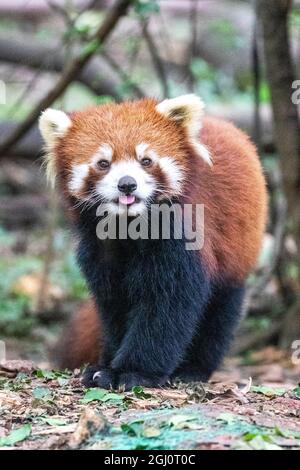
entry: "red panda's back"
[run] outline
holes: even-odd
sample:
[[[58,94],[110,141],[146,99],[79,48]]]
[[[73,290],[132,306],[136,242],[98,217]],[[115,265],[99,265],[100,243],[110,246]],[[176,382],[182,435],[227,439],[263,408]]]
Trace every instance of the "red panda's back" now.
[[[267,215],[267,195],[265,181],[261,165],[255,147],[246,135],[230,123],[215,118],[205,118],[201,135],[201,141],[210,150],[213,160],[213,166],[209,167],[200,160],[192,197],[193,202],[203,203],[205,207],[205,239],[203,251],[203,255],[212,271],[222,276],[242,280],[255,266],[260,249],[265,228]]]

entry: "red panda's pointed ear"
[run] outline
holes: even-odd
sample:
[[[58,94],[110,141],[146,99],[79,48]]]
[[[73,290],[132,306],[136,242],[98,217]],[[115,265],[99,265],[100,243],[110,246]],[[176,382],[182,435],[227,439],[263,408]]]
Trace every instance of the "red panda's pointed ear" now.
[[[39,121],[39,128],[42,136],[45,142],[46,158],[47,172],[47,176],[51,183],[54,184],[56,174],[55,167],[55,155],[53,154],[53,150],[58,140],[64,136],[71,125],[71,119],[63,111],[47,108],[41,115]]]
[[[56,143],[57,139],[63,137],[67,130],[71,124],[71,119],[63,111],[47,108],[41,115],[39,121],[39,128],[47,146],[52,145]]]
[[[163,101],[156,106],[156,111],[166,117],[166,118],[176,122],[186,129],[190,144],[191,144],[199,155],[210,165],[212,165],[212,161],[209,152],[204,145],[201,144],[200,137],[200,132],[202,125],[202,120],[204,113],[204,104],[200,97],[193,94],[186,94],[173,99],[167,99]]]

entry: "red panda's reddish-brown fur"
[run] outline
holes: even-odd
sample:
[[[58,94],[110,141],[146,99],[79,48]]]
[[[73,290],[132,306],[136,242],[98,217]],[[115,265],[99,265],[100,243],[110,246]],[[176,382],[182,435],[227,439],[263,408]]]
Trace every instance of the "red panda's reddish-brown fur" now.
[[[61,368],[65,368],[74,369],[88,363],[96,363],[99,357],[102,348],[101,327],[99,315],[97,313],[95,303],[92,299],[81,305],[75,312],[66,328],[63,332],[57,344],[51,353],[54,363]]]
[[[242,281],[255,266],[261,245],[267,214],[267,193],[260,163],[254,146],[245,134],[229,123],[211,118],[205,118],[201,132],[201,141],[210,150],[213,161],[212,168],[199,158],[197,165],[193,170],[193,180],[187,181],[191,188],[187,192],[185,202],[205,204],[205,237],[204,246],[200,254],[212,276],[226,277]],[[122,158],[122,150],[124,138],[122,125],[126,127],[126,142],[131,131],[130,141],[133,147],[142,140],[148,142],[161,155],[171,155],[180,161],[183,166],[188,165],[183,152],[178,151],[185,139],[184,132],[178,128],[177,124],[155,113],[155,103],[151,100],[136,102],[141,116],[140,127],[131,121],[130,107],[135,103],[124,104],[120,109],[120,116],[114,116],[115,121],[119,120],[118,135],[116,140],[116,128],[111,129],[103,123],[104,129],[99,124],[101,107],[72,115],[72,127],[70,132],[57,149],[58,161],[58,173],[64,174],[69,166],[65,156],[69,155],[81,162],[94,152],[98,143],[97,139],[90,139],[91,135],[96,136],[98,128],[105,133],[105,138],[108,142],[113,132],[114,149],[118,158]],[[63,342],[64,346],[60,356],[60,365],[64,367],[77,367],[87,362],[94,363],[101,348],[99,322],[94,303],[90,302],[76,313],[64,335]],[[161,126],[164,132],[164,138],[160,139],[157,135]],[[84,149],[84,154],[77,154],[76,148]],[[152,125],[147,127],[147,114]]]
[[[265,181],[255,147],[244,133],[230,123],[208,117],[204,122],[201,134],[201,140],[211,151],[213,159],[213,167],[208,167],[203,161],[199,162],[199,169],[195,178],[195,191],[191,200],[205,205],[205,237],[204,246],[200,253],[205,259],[210,272],[237,280],[243,280],[256,265],[266,224],[267,212],[267,195]]]

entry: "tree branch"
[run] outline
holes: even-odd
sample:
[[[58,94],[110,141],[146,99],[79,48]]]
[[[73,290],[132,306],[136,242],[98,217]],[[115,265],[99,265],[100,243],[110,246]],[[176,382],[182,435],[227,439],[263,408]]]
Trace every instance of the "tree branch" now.
[[[10,37],[0,35],[0,61],[12,64],[22,65],[38,70],[61,73],[64,67],[65,58],[59,43],[48,44],[38,43],[32,37],[28,36],[22,38]],[[119,67],[119,70],[113,67],[109,59],[103,51],[101,56],[93,57],[91,60],[77,76],[76,80],[86,86],[97,95],[108,95],[119,101],[121,97],[118,91],[119,81],[116,79],[112,70],[123,80],[124,76]],[[138,97],[145,94],[137,86],[132,88],[135,95]]]
[[[198,0],[193,0],[195,1],[191,3],[189,17],[189,22],[191,29],[191,34],[188,55],[188,77],[189,89],[192,93],[194,91],[195,81],[194,76],[192,72],[192,65],[193,61],[197,55],[198,31]]]
[[[170,96],[170,92],[169,88],[167,75],[165,71],[164,64],[159,55],[157,49],[157,47],[154,42],[151,34],[148,28],[148,20],[146,20],[141,22],[142,31],[143,37],[147,45],[152,61],[154,68],[156,72],[162,88],[163,95],[166,99]]]
[[[132,0],[119,0],[115,5],[108,13],[106,18],[95,34],[93,39],[81,52],[81,53],[66,66],[60,78],[53,89],[38,103],[28,116],[12,134],[7,139],[0,147],[0,155],[8,152],[33,125],[43,110],[48,107],[65,91],[68,86],[78,75],[91,58],[107,38],[114,28],[119,20],[126,12]]]

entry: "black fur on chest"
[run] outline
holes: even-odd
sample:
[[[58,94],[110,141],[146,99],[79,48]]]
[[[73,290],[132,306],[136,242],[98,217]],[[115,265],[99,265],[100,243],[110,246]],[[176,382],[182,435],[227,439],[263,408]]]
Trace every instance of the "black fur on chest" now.
[[[96,235],[96,228],[97,220],[93,217],[83,218],[79,227],[80,241],[78,248],[78,262],[87,280],[89,287],[95,296],[100,307],[105,311],[113,309],[123,316],[137,303],[142,301],[149,302],[155,302],[163,288],[165,296],[171,297],[180,295],[180,289],[186,290],[204,280],[203,270],[198,253],[185,250],[185,239],[176,239],[171,235],[171,239],[145,240],[141,239],[135,240],[128,239],[124,240],[115,239],[99,240]]]
[[[175,375],[186,378],[186,373],[195,380],[206,380],[219,364],[228,346],[241,309],[243,297],[243,287],[230,283],[225,285],[211,279],[202,262],[199,252],[186,250],[185,239],[175,239],[171,235],[170,239],[146,240],[98,240],[96,233],[97,220],[93,215],[85,213],[78,226],[80,240],[78,248],[78,261],[96,302],[103,327],[104,351],[96,370],[100,374],[94,382],[94,369],[87,371],[85,383],[90,386],[94,384],[102,387],[117,386],[123,384],[129,389],[134,385],[156,386],[164,383]]]

